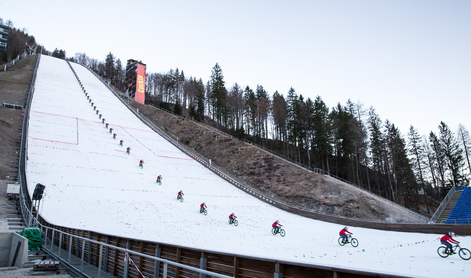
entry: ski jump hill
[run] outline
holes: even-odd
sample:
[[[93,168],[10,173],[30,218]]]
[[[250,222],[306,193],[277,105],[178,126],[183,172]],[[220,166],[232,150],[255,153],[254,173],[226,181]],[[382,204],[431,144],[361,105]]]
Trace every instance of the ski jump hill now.
[[[38,211],[42,222],[103,240],[107,237],[118,246],[126,240],[161,246],[163,257],[165,247],[171,254],[167,258],[183,262],[184,254],[196,254],[196,262],[187,262],[199,267],[199,257],[207,259],[207,269],[239,277],[278,277],[312,277],[321,270],[346,269],[342,277],[378,276],[389,277],[468,277],[471,272],[471,261],[465,261],[456,256],[445,259],[440,258],[436,251],[440,243],[440,233],[418,233],[380,230],[352,226],[350,230],[359,241],[359,247],[340,246],[337,242],[342,225],[317,220],[288,212],[260,199],[221,178],[193,157],[182,152],[138,117],[88,69],[80,65],[42,55],[38,66],[29,116],[26,152],[26,178],[30,197],[37,182],[47,186]],[[278,219],[287,233],[285,237],[271,235],[271,224]],[[240,223],[237,227],[228,224],[228,215],[235,212]],[[471,236],[457,237],[463,247],[471,247]],[[209,206],[207,216],[199,214],[199,205],[204,202]],[[181,189],[184,193],[184,202],[177,201],[176,196]],[[292,264],[302,266],[302,271],[290,271]],[[158,185],[155,178],[159,175],[163,176],[162,184]],[[141,158],[146,162],[142,170],[138,165]],[[126,154],[126,147],[131,147],[130,155]],[[131,248],[145,249],[142,244]],[[119,264],[117,254],[113,263]],[[119,145],[119,140],[124,140],[124,146]],[[233,270],[237,264],[237,273]]]

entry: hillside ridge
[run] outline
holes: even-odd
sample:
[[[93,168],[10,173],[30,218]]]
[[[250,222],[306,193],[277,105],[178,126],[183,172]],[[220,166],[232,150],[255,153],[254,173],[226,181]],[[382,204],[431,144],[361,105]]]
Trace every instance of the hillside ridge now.
[[[310,171],[264,151],[255,146],[249,145],[240,140],[179,116],[174,115],[149,105],[144,105],[131,100],[129,104],[154,123],[162,128],[192,150],[211,160],[211,163],[223,168],[230,175],[248,184],[269,197],[288,204],[293,207],[316,213],[359,220],[390,223],[426,223],[428,219],[416,213],[380,197],[328,176]]]

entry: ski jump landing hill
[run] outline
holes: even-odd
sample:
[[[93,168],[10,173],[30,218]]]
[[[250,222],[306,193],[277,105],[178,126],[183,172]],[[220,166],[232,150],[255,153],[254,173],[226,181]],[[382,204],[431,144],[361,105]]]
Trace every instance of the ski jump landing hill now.
[[[440,234],[405,233],[353,227],[349,228],[360,243],[359,247],[341,246],[337,243],[338,233],[343,226],[311,219],[287,212],[259,200],[222,179],[195,160],[179,150],[135,116],[96,76],[83,66],[41,55],[30,112],[27,146],[26,177],[30,197],[37,183],[45,184],[46,190],[38,212],[43,222],[105,241],[105,238],[120,247],[127,241],[132,241],[135,249],[145,251],[142,242],[162,248],[162,256],[182,262],[186,260],[189,265],[200,266],[200,256],[207,259],[207,269],[226,274],[242,277],[267,277],[267,273],[284,273],[284,277],[307,277],[337,269],[347,277],[357,277],[350,272],[367,276],[377,274],[384,276],[444,277],[451,274],[455,277],[469,277],[471,262],[462,260],[457,256],[442,260],[437,254]],[[285,237],[271,235],[271,224],[278,219],[286,231]],[[115,275],[123,255],[116,254],[108,263]],[[239,227],[228,224],[228,215],[233,212],[238,216]],[[471,247],[471,236],[457,237],[463,247]],[[199,205],[205,201],[209,209],[207,217],[199,213]],[[184,202],[176,201],[178,190],[184,191]],[[157,175],[163,175],[163,185],[156,185]],[[111,134],[100,118],[99,113],[113,130]],[[88,95],[88,100],[76,78],[74,70]],[[137,165],[142,158],[145,162],[143,170]],[[132,148],[129,156],[125,151],[127,147]],[[119,140],[124,140],[124,146],[119,146]],[[118,134],[114,140],[112,133]]]

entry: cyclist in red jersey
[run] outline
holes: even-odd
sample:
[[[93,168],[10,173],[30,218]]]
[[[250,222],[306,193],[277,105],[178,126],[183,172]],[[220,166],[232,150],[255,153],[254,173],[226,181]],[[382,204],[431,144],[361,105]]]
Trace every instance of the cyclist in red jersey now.
[[[233,212],[229,217],[230,221],[230,223],[233,223],[235,219],[236,218],[237,218]]]
[[[454,254],[453,249],[452,251],[452,246],[450,243],[450,242],[455,244],[460,243],[452,238],[456,234],[452,232],[450,232],[441,237],[441,243],[446,246],[445,252],[447,252],[447,250],[449,250],[449,254]]]
[[[272,228],[275,230],[275,234],[278,233],[279,229],[279,227],[283,226],[280,224],[279,225],[279,220],[277,220],[272,224]]]
[[[200,206],[200,213],[202,213],[205,207],[206,209],[207,207],[207,205],[206,207],[205,202],[203,202]]]
[[[347,234],[352,234],[352,233],[348,231],[348,227],[347,226],[343,228],[339,233],[340,237],[342,237],[342,242],[346,243],[348,238]]]

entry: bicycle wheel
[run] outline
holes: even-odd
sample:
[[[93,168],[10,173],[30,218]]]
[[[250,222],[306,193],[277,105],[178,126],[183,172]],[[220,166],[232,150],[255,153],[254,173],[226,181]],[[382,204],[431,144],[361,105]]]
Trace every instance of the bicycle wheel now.
[[[207,210],[204,210],[203,213],[206,217],[207,214]]]
[[[232,224],[231,219],[229,219],[228,222],[230,224]]]
[[[275,230],[273,227],[271,231],[272,233],[272,235],[276,235]]]
[[[339,245],[343,246],[346,244],[343,242],[343,238],[341,237],[339,237],[338,241]]]
[[[465,248],[461,248],[458,253],[461,258],[465,260],[469,260],[471,258],[471,254],[469,250]]]
[[[443,258],[445,258],[449,256],[449,254],[445,252],[446,248],[445,246],[440,246],[437,250],[438,255]]]
[[[282,237],[284,237],[286,234],[284,229],[280,229],[280,231],[279,232]]]
[[[234,220],[234,222],[233,222],[235,226],[238,226],[238,220]]]
[[[183,197],[181,195],[180,200],[180,202],[183,202]]]
[[[355,238],[352,238],[351,240],[351,244],[353,247],[357,247],[359,245],[359,241]]]

